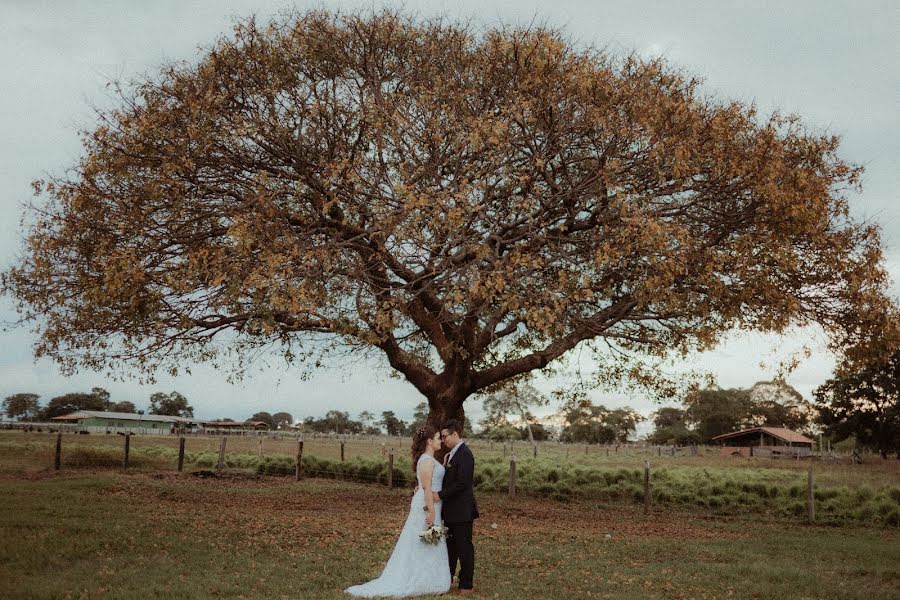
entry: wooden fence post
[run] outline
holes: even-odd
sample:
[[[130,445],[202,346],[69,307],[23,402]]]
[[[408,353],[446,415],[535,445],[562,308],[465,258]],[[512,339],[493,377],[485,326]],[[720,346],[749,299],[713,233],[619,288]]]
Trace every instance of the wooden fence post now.
[[[124,449],[123,468],[127,469],[129,465],[130,441],[130,436],[131,434],[130,431],[125,433]]]
[[[295,480],[298,481],[302,478],[303,474],[302,462],[302,458],[304,443],[303,437],[299,437],[297,444],[297,454],[295,472]]]
[[[588,453],[588,445],[585,445],[585,452],[584,452],[586,456]]]
[[[258,458],[261,459],[262,457],[262,449],[263,439],[261,436],[258,441]]]
[[[389,453],[388,460],[388,488],[391,489],[393,488],[393,480],[394,458],[394,450],[395,449],[391,448]]]
[[[649,513],[651,506],[651,496],[650,473],[650,469],[649,462],[645,460],[644,469],[644,487],[645,513]]]
[[[514,498],[516,491],[516,459],[515,454],[511,455],[509,475],[509,487],[508,494],[510,498]]]
[[[224,466],[224,461],[226,441],[226,437],[224,435],[220,437],[220,444],[218,460],[217,469],[218,473],[222,471]]]
[[[814,494],[813,471],[812,465],[808,467],[808,478],[807,485],[808,489],[807,498],[807,515],[809,523],[814,523],[815,519]]]
[[[537,444],[535,444],[533,450],[533,454],[534,458],[537,458],[538,453]]]
[[[62,433],[57,431],[56,442],[55,453],[54,466],[56,471],[60,470],[61,466],[61,445]]]
[[[341,463],[345,463],[345,441],[341,439],[340,446],[340,457]]]
[[[178,472],[182,472],[183,468],[185,449],[185,437],[183,434],[179,436],[179,450],[178,455],[177,468]]]

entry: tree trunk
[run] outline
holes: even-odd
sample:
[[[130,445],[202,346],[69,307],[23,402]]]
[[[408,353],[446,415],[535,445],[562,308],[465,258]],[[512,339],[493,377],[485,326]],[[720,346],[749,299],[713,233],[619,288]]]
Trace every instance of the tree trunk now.
[[[458,420],[464,427],[465,423],[465,415],[462,402],[450,401],[440,402],[436,400],[429,400],[429,414],[426,423],[440,430],[446,421],[453,419]],[[463,437],[472,433],[472,432],[465,431],[460,435]]]
[[[434,426],[439,432],[446,422],[451,419],[457,420],[464,428],[465,424],[465,415],[462,401],[450,400],[446,400],[442,401],[429,399],[429,414],[425,423]],[[450,450],[443,446],[435,454],[435,458],[439,461],[443,462],[444,458]],[[460,436],[463,437],[472,433],[463,431]]]

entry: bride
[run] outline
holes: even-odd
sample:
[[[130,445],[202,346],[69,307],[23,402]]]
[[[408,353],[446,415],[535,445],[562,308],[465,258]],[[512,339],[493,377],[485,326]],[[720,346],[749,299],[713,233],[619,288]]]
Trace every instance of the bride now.
[[[433,426],[427,425],[418,429],[413,437],[412,450],[414,469],[417,475],[418,486],[412,498],[409,513],[393,552],[379,577],[367,583],[350,587],[346,590],[348,594],[359,597],[391,596],[396,597],[446,593],[451,586],[446,540],[442,539],[436,544],[426,543],[419,537],[419,533],[433,524],[441,525],[441,513],[435,506],[432,492],[441,491],[445,468],[433,456],[441,446],[439,432]]]

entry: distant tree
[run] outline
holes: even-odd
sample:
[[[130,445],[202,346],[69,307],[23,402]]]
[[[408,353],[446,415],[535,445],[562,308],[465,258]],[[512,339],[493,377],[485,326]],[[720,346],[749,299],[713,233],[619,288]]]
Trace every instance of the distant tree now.
[[[382,414],[382,420],[379,422],[389,436],[398,436],[403,434],[407,424],[397,418],[393,411],[384,411]]]
[[[413,435],[418,429],[426,424],[428,418],[429,410],[428,403],[424,401],[419,403],[414,408],[412,421],[406,426],[405,431],[406,435]]]
[[[802,396],[797,390],[782,380],[778,380],[770,382],[758,382],[749,390],[750,406],[749,414],[744,425],[753,427],[760,426],[783,427],[798,431],[806,429],[813,417],[813,407]]]
[[[608,443],[615,441],[615,431],[603,420],[608,410],[602,406],[595,406],[588,402],[574,406],[566,407],[564,411],[564,423],[561,433],[560,440],[567,442]]]
[[[893,453],[900,459],[900,350],[872,364],[855,368],[851,365],[841,365],[838,375],[830,379],[814,392],[819,413],[819,422],[823,425],[826,434],[838,441],[854,437],[860,445],[873,448],[884,458]]]
[[[545,441],[551,439],[553,434],[552,430],[543,423],[536,419],[532,418],[530,422],[530,428],[519,427],[520,439],[528,440],[529,436],[535,441]]]
[[[323,418],[319,419],[311,416],[304,419],[304,429],[322,433],[353,434],[363,433],[364,429],[362,422],[350,419],[349,413],[345,411],[332,410],[327,412]]]
[[[151,395],[150,400],[150,413],[159,415],[189,417],[194,417],[193,408],[188,403],[187,398],[175,390],[168,394],[157,392]]]
[[[361,433],[363,429],[362,423],[351,419],[348,412],[344,411],[331,410],[326,413],[325,417],[325,421],[328,427],[328,431],[333,431],[340,434],[354,434]]]
[[[91,394],[95,396],[103,402],[104,406],[108,408],[111,404],[111,394],[105,389],[101,387],[95,387],[91,389]]]
[[[674,407],[662,407],[653,414],[654,431],[647,437],[650,442],[656,444],[665,444],[688,445],[701,442],[700,435],[696,432],[689,429],[686,420],[686,410]]]
[[[605,416],[603,421],[614,431],[614,441],[622,443],[628,442],[629,437],[633,436],[636,431],[638,424],[645,420],[643,416],[638,412],[628,407],[609,410]]]
[[[686,427],[686,415],[685,410],[674,407],[660,407],[652,416],[653,423],[656,429],[664,429],[681,426]]]
[[[81,410],[103,411],[107,410],[107,404],[102,397],[92,393],[70,393],[52,398],[41,412],[41,420],[49,420],[55,417],[60,416]]]
[[[6,397],[3,401],[2,406],[2,412],[11,419],[28,420],[34,418],[40,412],[40,406],[38,402],[39,395],[31,393],[18,393]]]
[[[132,402],[128,401],[119,401],[121,402],[109,403],[108,406],[108,410],[113,412],[132,413],[136,413],[137,411],[136,406]]]
[[[564,424],[560,437],[561,441],[574,442],[600,443],[627,442],[629,436],[636,431],[637,424],[644,419],[638,412],[628,407],[619,408],[611,410],[602,405],[596,406],[587,401],[564,407]]]
[[[486,397],[484,401],[484,408],[487,414],[486,418],[481,422],[482,426],[502,426],[508,423],[507,417],[512,414],[520,418],[523,426],[527,433],[527,438],[533,446],[535,439],[532,423],[537,421],[529,409],[548,405],[549,399],[532,386],[527,384],[523,384],[515,387],[508,387]]]
[[[259,421],[264,423],[270,427],[270,429],[276,429],[275,421],[272,414],[268,412],[263,411],[253,414],[247,421]]]
[[[489,421],[483,420],[479,423],[482,425],[482,429],[478,436],[480,438],[498,441],[510,441],[523,439],[527,439],[527,434],[523,429],[517,428],[507,420],[506,421],[496,420]]]
[[[286,429],[290,427],[294,424],[294,420],[293,416],[289,413],[285,412],[278,412],[272,415],[272,420],[274,424],[274,428],[279,430]]]
[[[700,390],[692,394],[687,398],[685,415],[686,421],[698,434],[703,443],[707,443],[717,436],[738,430],[746,424],[751,407],[749,390],[712,388]]]

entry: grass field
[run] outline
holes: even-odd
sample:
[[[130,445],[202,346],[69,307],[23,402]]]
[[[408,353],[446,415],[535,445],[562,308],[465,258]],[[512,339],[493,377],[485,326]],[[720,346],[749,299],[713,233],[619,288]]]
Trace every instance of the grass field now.
[[[60,472],[0,470],[0,596],[7,598],[224,598],[315,599],[343,598],[342,589],[376,576],[390,552],[409,505],[408,491],[341,481],[264,477],[233,472],[219,478],[203,479],[187,473],[72,469]],[[506,599],[541,598],[792,598],[867,599],[900,597],[900,542],[897,529],[815,526],[752,516],[713,517],[695,512],[658,511],[646,516],[633,505],[604,506],[576,499],[567,503],[535,498],[509,499],[499,494],[480,494],[479,507],[484,517],[476,522],[476,597]]]
[[[343,598],[343,588],[376,577],[389,554],[409,507],[407,440],[349,440],[345,446],[346,462],[341,464],[338,440],[305,439],[304,467],[324,470],[351,481],[265,476],[257,472],[292,472],[296,441],[276,439],[228,438],[226,470],[220,477],[202,478],[190,473],[212,467],[217,459],[218,438],[189,438],[186,473],[175,473],[177,438],[132,436],[130,471],[121,470],[122,437],[99,435],[63,435],[63,470],[52,470],[55,435],[4,431],[0,440],[0,598]],[[900,531],[891,520],[900,498],[897,461],[872,460],[863,465],[815,462],[818,518],[828,524],[805,525],[794,509],[802,503],[807,463],[726,457],[704,450],[699,456],[659,457],[653,449],[612,450],[543,444],[536,459],[519,443],[520,495],[512,500],[504,495],[510,448],[473,441],[479,475],[479,507],[484,517],[476,522],[477,596],[488,598],[866,598],[900,598]],[[644,460],[652,462],[655,506],[648,516],[633,496],[636,477]],[[397,489],[357,482],[386,477],[385,452],[395,446]]]

